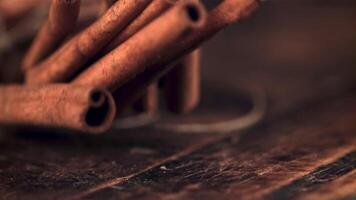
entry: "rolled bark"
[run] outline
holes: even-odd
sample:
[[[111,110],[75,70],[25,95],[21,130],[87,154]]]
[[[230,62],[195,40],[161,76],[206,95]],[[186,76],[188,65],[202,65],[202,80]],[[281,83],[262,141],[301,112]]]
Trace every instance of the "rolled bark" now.
[[[196,1],[192,0],[188,0],[178,4],[148,25],[129,39],[124,43],[101,59],[79,75],[73,82],[74,84],[87,85],[87,84],[107,88],[112,92],[133,78],[147,69],[147,67],[161,58],[162,52],[166,51],[172,47],[184,37],[192,31],[204,25],[206,13],[204,7]]]
[[[158,107],[158,100],[159,102],[158,95],[159,90],[157,84],[158,83],[154,83],[150,84],[143,95],[135,102],[133,106],[136,111],[140,112],[153,113],[157,111]]]
[[[104,55],[112,50],[121,44],[150,22],[156,18],[167,10],[175,4],[179,0],[153,0],[141,14],[129,25],[107,46],[103,52],[103,56]],[[158,107],[158,90],[157,86],[154,82],[147,89],[142,97],[134,103],[134,110],[141,112],[148,112],[152,113],[156,111]],[[111,1],[107,0],[105,1]]]
[[[200,98],[200,66],[201,50],[197,49],[186,56],[177,63],[176,66],[165,75],[165,96],[168,108],[171,112],[178,113],[186,113],[192,111],[196,107],[199,102]]]
[[[141,14],[130,24],[105,48],[104,53],[105,54],[109,52],[121,44],[129,38],[136,33],[146,25],[170,8],[179,0],[153,0]]]
[[[69,41],[47,59],[26,73],[26,83],[31,84],[41,84],[57,82],[64,82],[70,80],[86,63],[90,59],[104,47],[132,21],[152,0],[121,0],[116,3],[99,19],[80,34]]]
[[[36,37],[29,50],[25,56],[23,61],[22,66],[23,71],[26,71],[32,67],[55,50],[59,45],[65,38],[74,28],[79,15],[80,0],[52,0],[49,12],[48,20],[44,24]]]
[[[257,6],[257,0],[224,0],[209,13],[207,21],[203,26],[194,31],[168,50],[162,53],[157,60],[146,67],[145,73],[141,73],[114,92],[114,98],[120,100],[120,104],[117,104],[117,109],[121,110],[136,100],[145,90],[149,84],[155,82],[173,67],[169,64],[195,49],[205,41],[227,26],[239,20],[248,16]]]
[[[103,52],[103,55],[109,52],[121,44],[150,22],[166,11],[175,4],[178,0],[153,0],[147,7],[131,24],[126,27],[124,31],[120,34],[107,46]],[[133,107],[136,111],[153,113],[157,110],[158,106],[158,89],[156,83],[152,83],[147,89],[142,97],[135,102]]]
[[[110,93],[105,90],[89,86],[75,86],[67,84],[55,84],[43,86],[22,86],[18,85],[0,86],[0,124],[29,125],[56,127],[75,129],[90,133],[101,133],[107,130],[111,125],[115,115],[115,104]]]

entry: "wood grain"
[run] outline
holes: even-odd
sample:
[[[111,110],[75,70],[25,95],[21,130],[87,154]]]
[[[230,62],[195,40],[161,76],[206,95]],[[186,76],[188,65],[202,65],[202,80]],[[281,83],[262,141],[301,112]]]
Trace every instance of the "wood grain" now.
[[[235,132],[227,137],[206,135],[182,134],[157,130],[150,126],[131,130],[113,130],[101,137],[65,134],[57,130],[48,130],[46,134],[30,129],[23,129],[14,134],[9,132],[0,134],[0,199],[66,199],[75,198],[98,199],[215,199],[219,198],[234,199],[275,199],[280,197],[309,198],[314,199],[320,195],[326,194],[333,199],[351,199],[356,195],[350,192],[353,185],[355,141],[355,97],[354,58],[356,29],[354,25],[356,4],[349,1],[302,1],[285,3],[281,0],[277,0],[263,5],[252,18],[225,31],[203,47],[203,83],[202,103],[193,114],[161,118],[157,123],[167,120],[173,122],[213,121],[217,119],[228,119],[246,110],[246,105],[239,101],[236,88],[243,86],[266,91],[268,95],[269,111],[263,124],[244,133]],[[12,66],[16,64],[16,59],[12,59]]]
[[[327,195],[331,199],[337,199],[341,199],[341,195],[348,196],[346,195],[355,193],[355,185],[353,184],[354,180],[349,182],[342,180],[352,180],[352,177],[355,177],[356,161],[356,151],[351,151],[353,152],[349,153],[335,161],[328,164],[320,167],[300,179],[294,181],[294,182],[271,193],[267,199],[313,199],[311,198],[320,199],[326,199]],[[348,191],[353,187],[353,191]],[[328,188],[326,189],[323,192],[323,188]]]
[[[273,123],[261,127],[255,131],[244,135],[240,138],[236,136],[216,143],[182,159],[171,162],[155,168],[128,181],[91,195],[88,199],[112,198],[137,199],[145,199],[149,196],[154,198],[163,199],[173,197],[177,199],[195,199],[204,198],[213,199],[217,198],[232,199],[236,198],[243,199],[266,199],[269,194],[290,184],[308,174],[320,166],[331,163],[355,149],[356,141],[352,137],[356,128],[356,124],[349,123],[355,119],[355,97],[351,97],[332,104],[327,104],[316,109],[309,109],[294,116],[286,117],[282,120],[277,120]],[[339,119],[332,117],[335,113]]]
[[[317,189],[317,190],[305,195],[305,196],[302,198],[307,200],[320,199],[331,200],[342,199],[346,200],[347,199],[351,200],[356,198],[356,170],[354,170],[354,171],[329,184]]]

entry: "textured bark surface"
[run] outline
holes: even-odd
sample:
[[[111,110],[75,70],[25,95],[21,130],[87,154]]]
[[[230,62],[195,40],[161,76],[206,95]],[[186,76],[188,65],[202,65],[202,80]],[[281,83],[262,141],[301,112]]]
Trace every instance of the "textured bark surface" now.
[[[76,25],[77,19],[79,15],[80,0],[53,0],[51,4],[49,11],[48,18],[44,23],[42,27],[28,51],[23,60],[22,67],[25,72],[43,59],[52,53],[61,43],[67,35],[71,34]]]
[[[354,56],[356,39],[355,14],[356,4],[346,0],[311,1],[307,0],[295,1],[274,0],[266,2],[252,18],[223,32],[203,47],[203,81],[202,102],[194,113],[177,117],[171,116],[160,119],[157,123],[164,121],[177,122],[211,121],[231,118],[247,108],[238,102],[236,87],[244,85],[257,90],[263,89],[268,93],[269,110],[264,123],[245,132],[234,132],[228,137],[209,135],[180,134],[157,130],[150,126],[138,129],[124,130],[111,130],[108,134],[97,137],[80,135],[60,134],[53,131],[49,134],[41,134],[28,130],[22,130],[15,134],[2,133],[0,139],[0,197],[7,199],[79,199],[225,199],[355,199],[356,104]]]
[[[115,104],[111,93],[103,89],[89,86],[75,86],[68,84],[50,84],[52,85],[36,86],[14,85],[0,86],[0,124],[46,126],[61,128],[70,128],[91,133],[101,133],[105,132],[110,128],[116,113]]]
[[[104,47],[133,20],[136,16],[140,14],[151,1],[152,0],[123,0],[116,3],[98,20],[83,31],[78,36],[74,37],[63,45],[54,53],[36,66],[26,74],[26,82],[29,84],[40,84],[67,81],[71,79],[74,74],[81,70],[84,65]]]

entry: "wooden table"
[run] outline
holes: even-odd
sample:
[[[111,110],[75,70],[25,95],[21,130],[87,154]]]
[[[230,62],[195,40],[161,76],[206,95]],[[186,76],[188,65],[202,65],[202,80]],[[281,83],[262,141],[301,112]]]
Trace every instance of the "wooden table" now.
[[[346,0],[294,1],[275,0],[266,2],[251,18],[224,31],[204,46],[203,59],[204,92],[202,106],[192,115],[180,116],[179,120],[190,121],[228,119],[245,108],[234,100],[236,87],[243,85],[258,91],[265,90],[268,95],[268,113],[262,123],[246,131],[236,131],[227,135],[180,133],[159,130],[151,126],[127,130],[113,130],[102,136],[75,135],[55,133],[37,133],[27,129],[17,133],[1,133],[0,138],[0,199],[207,199],[356,199],[356,96],[355,85],[356,4]]]

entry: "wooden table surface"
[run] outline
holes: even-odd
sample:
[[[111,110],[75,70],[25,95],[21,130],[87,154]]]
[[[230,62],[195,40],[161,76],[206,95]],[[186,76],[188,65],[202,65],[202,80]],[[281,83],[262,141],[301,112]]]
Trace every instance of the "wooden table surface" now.
[[[172,121],[211,121],[230,118],[244,110],[244,105],[236,100],[236,87],[248,87],[252,91],[267,93],[268,111],[262,123],[245,131],[236,131],[227,135],[182,133],[159,130],[153,125],[141,128],[122,130],[115,129],[102,136],[95,136],[63,134],[57,132],[39,133],[25,128],[16,133],[3,131],[0,136],[0,199],[186,199],[334,199],[343,200],[356,199],[356,93],[355,88],[356,16],[356,3],[347,0],[297,1],[272,0],[264,3],[252,17],[229,28],[203,46],[203,97],[201,106],[193,114],[173,117]],[[164,123],[159,118],[157,124]]]

